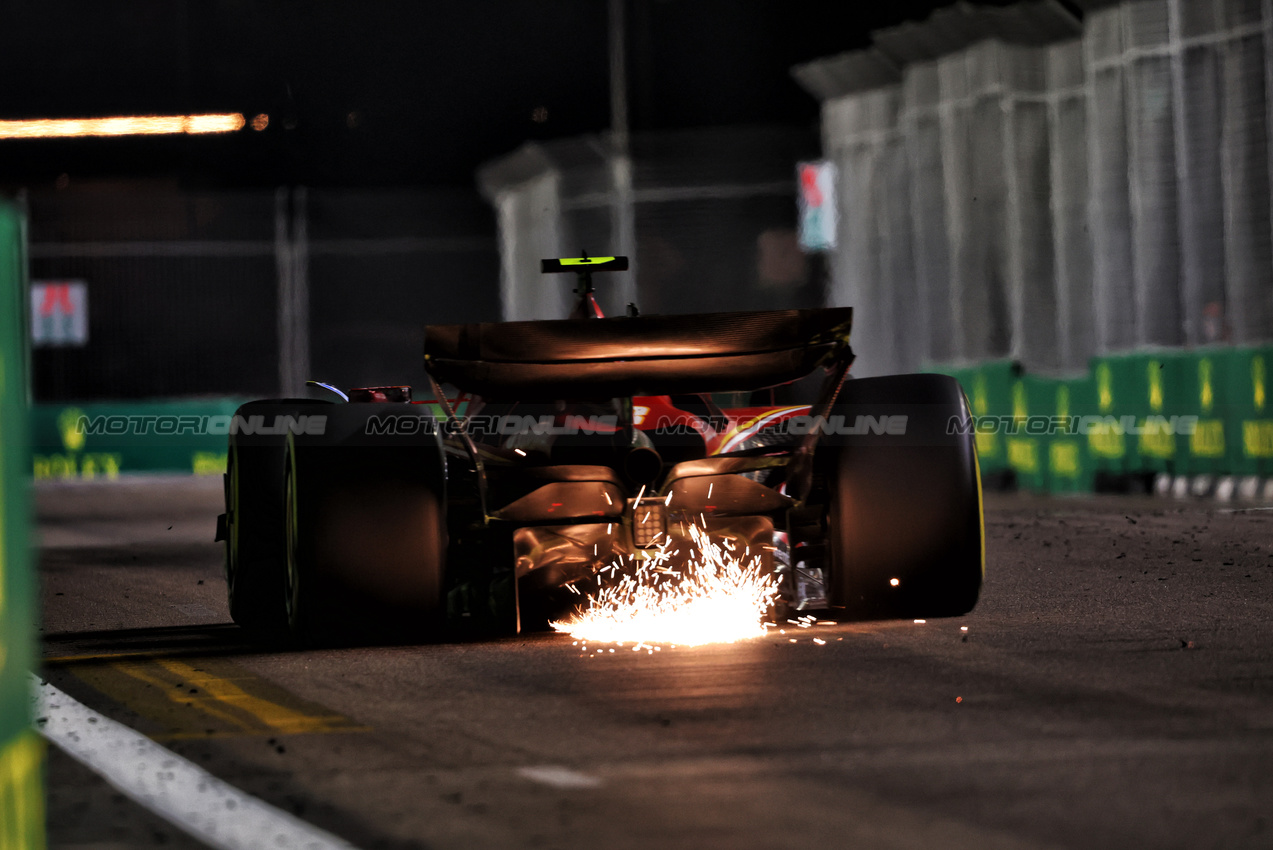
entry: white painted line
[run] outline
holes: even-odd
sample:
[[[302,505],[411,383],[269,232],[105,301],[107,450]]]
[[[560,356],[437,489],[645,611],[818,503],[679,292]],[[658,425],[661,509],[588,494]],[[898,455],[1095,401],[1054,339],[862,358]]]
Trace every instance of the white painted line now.
[[[245,793],[134,730],[96,712],[51,685],[33,676],[32,701],[38,729],[44,737],[100,776],[130,799],[211,847],[226,850],[352,850],[355,846]]]
[[[517,773],[527,779],[554,787],[570,789],[599,787],[601,783],[600,779],[557,765],[543,765],[518,768]]]

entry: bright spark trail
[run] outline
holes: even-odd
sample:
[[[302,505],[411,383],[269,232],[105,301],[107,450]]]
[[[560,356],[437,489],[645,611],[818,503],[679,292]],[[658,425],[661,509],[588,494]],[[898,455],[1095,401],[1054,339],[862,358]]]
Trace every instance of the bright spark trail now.
[[[760,555],[734,553],[731,543],[715,544],[699,526],[689,526],[695,551],[686,567],[680,571],[667,567],[675,552],[670,543],[659,548],[653,557],[640,562],[635,572],[623,576],[616,584],[603,586],[595,596],[589,595],[581,610],[568,621],[552,623],[554,628],[585,641],[622,644],[696,646],[713,643],[729,643],[766,635],[762,620],[777,598],[779,579],[762,571]]]

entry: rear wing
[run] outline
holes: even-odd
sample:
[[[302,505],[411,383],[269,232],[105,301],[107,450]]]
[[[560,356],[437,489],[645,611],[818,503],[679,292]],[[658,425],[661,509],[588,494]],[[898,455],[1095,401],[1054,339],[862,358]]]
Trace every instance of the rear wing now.
[[[579,258],[541,259],[541,273],[573,273],[581,275],[604,271],[626,271],[629,267],[628,257],[623,256],[590,258],[586,256]]]
[[[586,321],[560,320],[427,326],[425,330],[425,368],[433,378],[485,397],[515,399],[552,398],[581,399],[749,390],[786,383],[806,376],[817,367],[852,361],[849,342],[852,308],[815,309],[611,318]]]

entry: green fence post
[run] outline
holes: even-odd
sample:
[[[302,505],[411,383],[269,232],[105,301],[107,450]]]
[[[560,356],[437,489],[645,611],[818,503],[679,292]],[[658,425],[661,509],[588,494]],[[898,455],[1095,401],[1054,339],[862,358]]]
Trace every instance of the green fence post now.
[[[35,592],[27,535],[30,518],[26,453],[27,381],[25,318],[28,312],[23,221],[19,208],[0,199],[0,848],[43,848],[45,843],[42,775],[43,745],[31,726],[29,673],[35,654]]]

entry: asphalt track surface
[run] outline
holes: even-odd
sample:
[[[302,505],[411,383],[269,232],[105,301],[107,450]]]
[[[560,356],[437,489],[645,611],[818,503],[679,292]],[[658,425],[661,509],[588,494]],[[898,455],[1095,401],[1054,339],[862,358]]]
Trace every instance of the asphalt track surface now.
[[[981,604],[963,619],[819,626],[734,645],[586,654],[568,637],[542,634],[492,641],[314,651],[265,650],[245,643],[224,607],[220,546],[210,542],[221,489],[217,479],[160,479],[41,487],[38,491],[44,631],[42,676],[85,704],[154,738],[237,787],[363,848],[602,847],[817,848],[1268,848],[1273,841],[1273,510],[1223,511],[1212,505],[1137,498],[1055,499],[992,495],[987,505],[988,573]],[[63,848],[198,847],[202,845],[135,804],[53,747],[48,766],[50,845]]]

